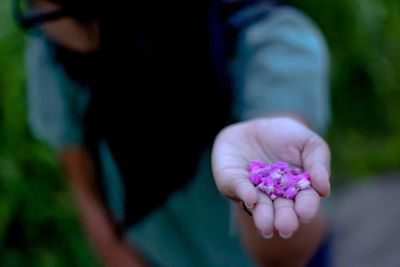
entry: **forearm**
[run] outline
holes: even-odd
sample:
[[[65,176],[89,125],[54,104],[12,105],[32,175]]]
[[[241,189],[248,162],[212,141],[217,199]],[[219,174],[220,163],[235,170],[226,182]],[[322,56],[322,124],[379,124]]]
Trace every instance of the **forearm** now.
[[[130,266],[146,266],[141,256],[125,243],[125,241],[118,237],[113,227],[112,221],[107,212],[98,193],[94,178],[94,172],[89,158],[85,149],[81,148],[72,148],[67,150],[63,150],[61,154],[62,161],[65,167],[70,183],[72,191],[76,200],[82,224],[84,229],[87,234],[89,239],[107,266],[119,267]]]

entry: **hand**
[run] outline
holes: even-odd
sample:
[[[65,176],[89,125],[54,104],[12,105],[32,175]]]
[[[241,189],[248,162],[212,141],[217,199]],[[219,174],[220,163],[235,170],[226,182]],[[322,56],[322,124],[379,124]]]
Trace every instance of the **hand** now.
[[[330,150],[322,138],[301,123],[291,118],[277,117],[273,118],[256,119],[232,125],[224,129],[217,137],[213,146],[212,159],[212,167],[216,185],[222,194],[236,201],[243,201],[247,207],[251,209],[255,226],[264,236],[271,236],[276,229],[282,237],[289,237],[299,228],[299,221],[307,222],[314,218],[318,210],[321,196],[327,196],[330,191]],[[279,198],[273,201],[265,194],[257,190],[249,180],[248,164],[252,160],[260,160],[267,163],[278,161],[285,161],[294,166],[300,167],[311,174],[311,189],[299,192],[294,201],[287,199]]]

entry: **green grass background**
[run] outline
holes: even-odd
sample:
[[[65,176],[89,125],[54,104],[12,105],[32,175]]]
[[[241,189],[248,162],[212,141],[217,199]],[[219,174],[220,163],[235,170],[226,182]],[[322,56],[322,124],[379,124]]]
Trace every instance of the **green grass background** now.
[[[307,1],[293,0],[292,2],[307,12],[321,28],[327,38],[332,55],[331,89],[333,120],[326,137],[332,149],[332,159],[333,181],[336,186],[350,182],[371,179],[375,174],[399,169],[400,163],[400,2],[396,0],[369,0]],[[98,266],[79,226],[72,200],[53,153],[45,146],[32,137],[27,125],[25,104],[23,56],[24,36],[12,23],[8,1],[2,0],[0,6],[0,266],[12,267],[29,266],[47,267],[54,266]]]

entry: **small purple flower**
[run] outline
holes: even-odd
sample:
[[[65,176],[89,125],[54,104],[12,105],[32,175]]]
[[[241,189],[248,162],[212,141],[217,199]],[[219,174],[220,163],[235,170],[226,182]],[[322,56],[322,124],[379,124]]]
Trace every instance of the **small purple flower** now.
[[[256,160],[252,160],[249,165],[249,169],[248,167],[249,172],[259,171],[265,168],[265,167],[268,166],[260,161]]]
[[[274,168],[272,169],[271,169],[269,173],[271,174],[269,174],[272,178],[276,179],[281,178],[284,173],[285,172],[278,168]]]
[[[289,164],[287,162],[279,161],[272,164],[273,169],[274,168],[277,168],[283,170],[287,169],[289,166]]]
[[[298,167],[291,169],[291,173],[294,175],[298,175],[304,172],[302,170],[301,168],[296,168]]]
[[[292,186],[285,190],[284,195],[284,197],[288,199],[292,199],[296,196],[298,192],[298,188],[294,186]]]
[[[264,177],[266,177],[270,175],[272,170],[271,165],[266,165],[266,167],[260,170],[260,174]]]
[[[284,194],[284,190],[281,186],[277,185],[278,186],[275,186],[273,194],[277,196],[282,197]]]
[[[307,179],[302,179],[297,183],[299,184],[297,184],[300,190],[305,190],[310,188],[311,187],[310,183],[311,184],[309,180]]]
[[[304,179],[310,180],[311,179],[311,175],[307,172],[304,172],[298,175],[297,176],[299,180]]]
[[[289,172],[290,173],[287,173],[283,174],[281,180],[280,184],[283,189],[286,189],[297,184],[299,180],[294,175]]]
[[[257,185],[261,183],[262,179],[262,177],[260,173],[251,173],[250,176],[250,181],[255,185]]]
[[[260,191],[265,193],[265,188],[263,183],[261,183],[257,185],[256,188]]]
[[[294,199],[299,191],[311,188],[311,177],[309,173],[304,171],[300,168],[290,168],[287,162],[280,161],[270,164],[265,164],[258,160],[254,160],[250,162],[248,169],[250,173],[249,179],[258,189],[260,191],[268,195],[273,200],[279,197],[290,199]]]
[[[263,188],[265,193],[270,194],[274,192],[275,186],[277,186],[277,181],[270,176],[263,178],[262,182],[263,184]]]

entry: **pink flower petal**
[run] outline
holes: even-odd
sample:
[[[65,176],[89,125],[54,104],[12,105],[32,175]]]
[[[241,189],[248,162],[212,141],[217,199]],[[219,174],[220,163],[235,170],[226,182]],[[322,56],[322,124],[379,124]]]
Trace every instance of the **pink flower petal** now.
[[[275,186],[274,191],[274,195],[281,197],[284,195],[284,190],[281,186],[277,185],[279,186]]]
[[[289,188],[285,190],[284,195],[284,197],[288,199],[292,199],[297,195],[298,189],[295,187],[289,187]]]
[[[255,185],[256,185],[260,184],[262,180],[262,176],[258,173],[251,173],[250,177],[250,181]]]
[[[299,181],[295,176],[290,173],[287,173],[282,176],[280,184],[283,189],[286,189],[290,187],[295,186],[298,182]]]
[[[265,164],[258,160],[254,160],[249,163],[249,167],[248,169],[250,173],[249,180],[256,186],[258,190],[268,195],[273,200],[279,197],[283,197],[289,199],[294,199],[298,192],[302,190],[308,190],[311,186],[311,177],[309,173],[304,171],[300,168],[290,168],[287,162],[280,161],[270,164]]]
[[[283,171],[277,168],[274,168],[274,169],[270,171],[270,176],[275,179],[277,179],[281,178],[284,173]]]
[[[301,168],[299,168],[295,167],[297,168],[292,168],[291,171],[292,174],[294,175],[298,175],[304,172],[303,171]]]
[[[310,188],[311,187],[310,184],[311,184],[309,180],[307,179],[302,179],[298,182],[298,186],[300,190],[305,190]]]
[[[249,169],[248,167],[249,172],[254,172],[255,170],[259,170],[264,169],[267,165],[263,163],[260,161],[256,160],[252,160],[249,165]]]
[[[289,166],[290,165],[286,162],[282,161],[279,161],[272,164],[273,169],[274,168],[277,168],[283,170],[287,169]]]

